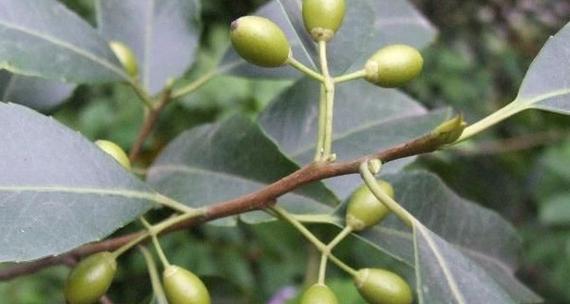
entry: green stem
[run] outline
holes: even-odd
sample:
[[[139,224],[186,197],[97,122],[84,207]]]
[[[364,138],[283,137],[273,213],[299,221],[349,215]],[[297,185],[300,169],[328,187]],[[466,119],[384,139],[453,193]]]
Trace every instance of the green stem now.
[[[353,232],[352,228],[350,226],[346,226],[327,246],[328,249],[332,251],[340,242]]]
[[[157,193],[154,197],[154,201],[159,204],[170,208],[177,211],[185,213],[192,213],[196,211],[197,209],[192,208],[181,203],[166,196]]]
[[[157,232],[153,229],[156,229],[151,225],[148,222],[143,216],[142,217],[141,215],[140,220],[143,224],[149,233],[156,251],[162,263],[164,268],[165,268],[171,265],[170,264],[158,240],[157,236]]]
[[[323,252],[322,251],[321,256],[319,268],[318,283],[322,285],[325,285],[326,272],[328,256],[327,253]]]
[[[335,85],[334,80],[331,78],[328,65],[327,54],[327,45],[325,41],[319,41],[319,53],[321,68],[322,73],[324,77],[325,99],[326,104],[325,109],[325,117],[323,157],[325,161],[330,161],[334,160],[334,156],[332,153],[332,143],[333,121],[334,107]]]
[[[156,302],[159,304],[168,304],[168,302],[163,288],[161,282],[158,272],[156,264],[152,255],[147,248],[143,246],[139,246],[138,248],[141,252],[145,260],[151,281],[151,283],[154,293],[155,298],[156,296]]]
[[[414,221],[414,217],[398,204],[397,202],[384,192],[378,184],[373,174],[371,173],[370,168],[368,161],[366,161],[361,163],[360,168],[360,173],[362,178],[368,187],[377,199],[381,202],[397,216],[407,225],[411,227]]]
[[[479,121],[467,127],[463,132],[461,136],[455,143],[461,142],[477,134],[498,123],[525,109],[525,106],[521,106],[521,104],[516,100],[515,100],[502,108]]]
[[[338,77],[336,77],[332,80],[337,84],[350,81],[358,79],[363,78],[366,76],[366,72],[364,69],[352,73],[343,75]]]
[[[315,162],[319,162],[323,160],[324,146],[325,137],[326,117],[325,118],[326,110],[326,101],[325,88],[323,83],[320,87],[319,108],[318,118],[317,141],[317,146],[315,150],[315,156],[314,158]]]
[[[303,64],[295,59],[292,55],[288,59],[287,64],[288,64],[294,68],[305,74],[310,77],[318,81],[322,82],[325,80],[324,79],[323,75],[322,75],[308,67]]]
[[[171,98],[174,99],[179,98],[188,94],[192,93],[201,87],[213,78],[218,75],[219,70],[214,70],[207,73],[195,80],[181,88],[176,90],[171,94]]]
[[[153,231],[158,235],[164,230],[179,223],[191,218],[195,218],[204,215],[205,211],[204,209],[194,209],[190,212],[184,213],[184,214],[172,217],[161,222],[155,225],[151,226]],[[149,231],[145,230],[138,236],[126,244],[122,246],[113,252],[113,257],[117,258],[127,251],[147,238],[151,235]]]
[[[127,82],[131,87],[139,98],[147,108],[151,110],[154,109],[154,104],[153,102],[144,89],[137,83],[133,80],[131,80]]]
[[[356,275],[357,271],[340,260],[336,257],[328,250],[327,251],[327,246],[323,243],[313,234],[300,222],[293,216],[283,209],[277,206],[271,207],[271,209],[282,218],[288,222],[293,226],[322,253],[325,253],[329,259],[340,268],[353,276]]]

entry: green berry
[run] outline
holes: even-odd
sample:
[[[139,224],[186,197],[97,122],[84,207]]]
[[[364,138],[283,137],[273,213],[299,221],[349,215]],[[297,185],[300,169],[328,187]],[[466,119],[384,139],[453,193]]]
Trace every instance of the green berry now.
[[[355,277],[353,278],[360,294],[369,304],[411,304],[413,301],[412,291],[406,281],[396,274],[386,270],[380,269],[372,269],[368,268],[359,270]]]
[[[130,170],[131,168],[130,160],[124,150],[116,144],[110,141],[104,140],[97,140],[95,143],[99,148],[114,158],[118,163],[122,165],[125,169]]]
[[[123,66],[125,70],[131,77],[136,78],[138,75],[138,66],[135,54],[129,47],[122,43],[117,41],[111,41],[109,44],[116,57],[120,60],[119,61]]]
[[[385,218],[391,211],[382,203],[378,200],[366,185],[362,185],[354,191],[349,200],[346,215],[346,220],[347,226],[351,227],[353,231],[361,231],[377,224]],[[394,196],[394,189],[387,181],[378,180],[377,182],[381,189],[389,196],[393,198]]]
[[[203,282],[193,273],[181,267],[170,265],[163,271],[163,283],[166,296],[170,304],[210,304],[211,302],[209,293]]]
[[[116,271],[117,264],[115,259],[111,252],[100,252],[90,256],[78,263],[70,273],[67,279],[64,292],[67,303],[72,304],[89,304],[94,303],[106,293],[111,284]]]
[[[300,304],[337,304],[338,302],[336,297],[332,290],[325,285],[317,283],[313,285],[308,289],[304,292],[300,302]]]
[[[402,86],[418,76],[422,69],[423,65],[423,58],[417,49],[407,45],[391,45],[381,49],[368,60],[365,66],[366,75],[365,79],[372,83],[384,87],[390,88]]]
[[[262,17],[252,16],[246,16],[233,21],[231,25],[231,41],[234,48],[241,57],[253,64],[264,67],[278,67],[287,63],[291,50],[288,40],[283,31],[274,23],[268,19]]]
[[[330,41],[338,29],[342,24],[345,14],[346,9],[344,0],[303,0],[302,7],[302,13],[305,26],[307,30],[311,35],[315,41]]]

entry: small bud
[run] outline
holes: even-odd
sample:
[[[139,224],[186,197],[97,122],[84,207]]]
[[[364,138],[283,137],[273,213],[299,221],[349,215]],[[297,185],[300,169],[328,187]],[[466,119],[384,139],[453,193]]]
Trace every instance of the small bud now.
[[[104,140],[97,140],[95,143],[99,148],[111,156],[121,165],[126,169],[129,170],[131,169],[131,166],[129,158],[122,148],[116,144],[110,141]]]
[[[303,0],[302,7],[302,13],[305,26],[307,30],[315,41],[330,41],[338,29],[342,24],[345,14],[346,9],[344,0]]]
[[[186,304],[190,303],[195,304],[210,304],[211,301],[209,293],[206,287],[199,277],[187,270],[178,266],[170,265],[163,271],[163,281],[165,293],[169,303],[172,304]]]
[[[135,54],[129,47],[122,43],[117,41],[111,41],[109,44],[112,50],[123,66],[125,70],[131,77],[136,78],[138,77],[138,66]]]
[[[233,21],[231,25],[231,41],[234,48],[239,55],[247,61],[253,64],[264,67],[278,67],[287,63],[291,50],[288,40],[283,31],[274,23],[268,19],[262,17],[252,16],[246,16]]]
[[[353,231],[361,231],[377,224],[383,220],[390,212],[390,211],[383,203],[379,201],[365,184],[356,189],[349,199],[346,215],[346,222],[347,226],[351,227]],[[388,182],[381,180],[377,181],[379,187],[389,196],[393,198],[394,196],[394,189]]]
[[[413,300],[412,292],[407,282],[396,274],[386,270],[380,269],[374,269],[369,268],[359,270],[353,279],[359,292],[368,303],[375,304],[383,304],[387,303],[394,304],[411,304]]]
[[[106,293],[111,284],[115,274],[117,266],[114,256],[109,252],[101,252],[92,255],[81,261],[75,266],[68,276],[65,286],[64,293],[67,303],[72,304],[89,304],[94,303]]]
[[[337,304],[338,300],[332,290],[325,285],[317,283],[313,285],[308,289],[304,292],[300,302],[300,304]]]
[[[365,79],[370,82],[379,86],[388,88],[392,88],[404,85],[416,77],[421,71],[423,67],[423,58],[417,49],[407,45],[391,45],[381,49],[368,60],[365,66]]]
[[[467,125],[467,124],[463,119],[463,115],[457,115],[452,118],[442,123],[438,126],[431,132],[432,136],[436,137],[438,141],[441,145],[452,144],[458,139],[459,139]]]

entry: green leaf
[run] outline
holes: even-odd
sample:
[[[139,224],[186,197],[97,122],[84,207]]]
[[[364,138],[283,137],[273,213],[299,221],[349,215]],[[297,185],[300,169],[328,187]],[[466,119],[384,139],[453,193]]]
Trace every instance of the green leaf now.
[[[101,239],[122,226],[136,218],[152,206],[151,201],[156,201],[159,195],[152,191],[135,177],[124,170],[117,162],[86,139],[49,118],[45,117],[19,105],[0,103],[0,141],[2,145],[0,152],[0,189],[0,261],[24,261],[61,253],[85,243]]]
[[[98,35],[96,31],[83,20],[55,0],[31,0],[27,1],[13,0],[4,0],[0,4],[0,67],[15,73],[54,79],[66,82],[79,83],[90,83],[129,80],[126,74],[105,41]]]
[[[474,303],[520,303],[509,295],[480,267],[462,254],[453,246],[428,229],[420,223],[415,223],[414,228],[414,245],[416,253],[416,289],[420,303]]]
[[[276,181],[298,169],[294,163],[281,154],[277,147],[266,137],[257,125],[244,118],[235,116],[220,123],[202,126],[185,132],[169,144],[151,167],[148,175],[148,181],[160,192],[168,195],[192,207],[199,207],[226,200],[255,191],[268,184]],[[325,206],[335,206],[338,200],[321,183],[316,183],[279,198],[279,202],[292,211],[300,213],[322,213],[330,210]],[[262,211],[240,216],[246,221],[256,222],[269,219]],[[235,219],[223,219],[222,224],[233,224]]]
[[[378,151],[420,136],[426,133],[445,119],[448,113],[442,111],[427,114],[425,109],[409,97],[396,90],[382,89],[362,81],[357,81],[344,84],[338,87],[335,100],[335,116],[333,132],[333,150],[339,160],[347,160]],[[305,164],[313,161],[318,119],[318,104],[319,84],[311,79],[302,79],[275,99],[260,115],[259,121],[266,133],[277,142],[284,153],[300,164]],[[341,198],[345,198],[361,181],[357,175],[329,179],[325,182]],[[396,172],[415,158],[412,157],[387,164],[382,172]]]
[[[480,272],[485,271],[491,285],[497,285],[518,303],[535,303],[540,301],[539,297],[519,282],[514,275],[520,242],[513,227],[496,213],[464,199],[453,192],[436,176],[427,172],[419,171],[386,176],[387,180],[392,183],[396,191],[396,198],[399,203],[419,220],[425,227],[417,227],[414,234],[392,214],[382,224],[360,234],[360,238],[395,258],[417,269],[418,281],[424,284],[445,284],[440,286],[427,285],[427,291],[418,291],[442,293],[449,288],[445,280],[434,279],[441,274],[442,267],[433,258],[435,253],[429,248],[434,246],[444,252],[445,260],[452,265],[454,274],[458,269],[464,269],[455,274],[461,285],[471,287],[476,290],[481,283],[473,278],[484,276]],[[430,302],[426,293],[424,303],[462,303],[458,301],[439,300]],[[509,303],[507,302],[488,302],[483,300],[479,302],[466,299],[467,303]],[[469,274],[470,268],[475,274]],[[419,252],[413,247],[414,242]]]
[[[141,83],[153,94],[163,88],[168,79],[182,75],[194,61],[201,29],[200,12],[200,2],[196,0],[97,0],[97,21],[99,29],[103,37],[110,41],[119,41],[130,47],[135,53],[139,63],[139,70]]]
[[[524,79],[515,102],[522,108],[534,108],[552,112],[570,115],[570,75],[568,72],[568,66],[570,63],[570,22],[554,36],[550,38],[531,65]]]
[[[418,47],[422,47],[433,41],[436,33],[434,29],[407,1],[371,0],[352,1],[347,7],[346,15],[342,26],[329,45],[328,51],[331,73],[338,74],[347,71],[351,66],[355,69],[361,69],[366,59],[382,46],[393,43],[406,43]],[[315,68],[319,65],[318,53],[315,45],[304,27],[301,15],[301,0],[273,0],[253,14],[266,17],[272,20],[282,28],[289,39],[295,58],[309,66]],[[299,73],[288,67],[273,69],[262,68],[245,63],[231,48],[222,61],[222,69],[231,69],[231,73],[251,77],[300,77]]]
[[[74,87],[73,85],[61,83],[56,81],[43,79],[42,78],[16,75],[4,70],[0,70],[0,100],[13,102],[27,106],[35,109],[41,111],[49,110],[62,103],[65,99],[69,97],[73,91]]]
[[[566,192],[564,193],[560,193],[546,200],[543,204],[540,209],[540,220],[544,223],[550,225],[570,225],[570,192]]]

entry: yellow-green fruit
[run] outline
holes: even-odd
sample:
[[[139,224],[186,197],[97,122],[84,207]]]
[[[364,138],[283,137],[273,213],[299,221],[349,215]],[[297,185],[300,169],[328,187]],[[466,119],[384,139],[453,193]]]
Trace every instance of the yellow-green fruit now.
[[[418,50],[410,46],[398,44],[388,46],[381,49],[368,60],[365,66],[366,73],[365,78],[372,83],[384,87],[390,88],[402,86],[418,76],[423,67],[423,59]]]
[[[365,184],[356,189],[349,199],[346,215],[346,222],[347,226],[351,227],[353,231],[361,231],[377,224],[381,221],[389,214],[390,210],[382,203],[378,200]],[[388,182],[381,180],[377,181],[379,187],[389,196],[393,198],[394,196],[394,189]]]
[[[231,25],[231,41],[234,48],[240,56],[250,63],[264,67],[278,67],[284,65],[288,60],[291,50],[288,40],[283,31],[274,23],[268,19],[256,16],[246,16],[233,21]]]
[[[170,265],[163,271],[163,283],[166,296],[170,304],[210,304],[211,302],[209,293],[206,287],[200,279],[191,272],[178,266]]]
[[[307,30],[311,35],[315,41],[330,41],[338,29],[342,24],[345,14],[346,9],[344,0],[303,0],[302,9],[302,13],[305,26]]]
[[[336,297],[332,290],[325,285],[317,283],[313,285],[308,289],[304,292],[300,302],[300,304],[337,304],[338,302]]]
[[[136,78],[138,75],[138,66],[135,54],[129,47],[122,43],[117,41],[111,41],[109,44],[112,50],[129,75]]]
[[[76,265],[69,275],[66,282],[64,293],[67,303],[72,304],[89,304],[97,302],[107,291],[111,284],[116,271],[117,265],[115,258],[110,252],[101,252],[92,255],[83,260]]]
[[[124,150],[116,144],[110,141],[104,140],[97,140],[95,143],[98,147],[111,156],[120,164],[126,169],[130,171],[131,167],[130,161]]]
[[[355,277],[353,278],[360,294],[369,304],[411,304],[413,300],[412,292],[409,285],[398,275],[389,271],[381,269],[372,269],[368,268],[359,270]]]

